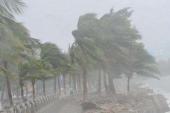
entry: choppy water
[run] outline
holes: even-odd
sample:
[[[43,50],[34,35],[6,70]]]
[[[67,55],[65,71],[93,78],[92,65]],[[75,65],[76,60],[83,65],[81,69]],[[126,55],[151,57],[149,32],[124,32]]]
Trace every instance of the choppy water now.
[[[163,95],[167,98],[167,101],[170,107],[170,76],[165,76],[167,77],[163,77],[159,80],[151,79],[146,80],[145,83],[150,87],[153,89],[154,89],[155,92]],[[170,113],[170,112],[166,112],[169,113]]]

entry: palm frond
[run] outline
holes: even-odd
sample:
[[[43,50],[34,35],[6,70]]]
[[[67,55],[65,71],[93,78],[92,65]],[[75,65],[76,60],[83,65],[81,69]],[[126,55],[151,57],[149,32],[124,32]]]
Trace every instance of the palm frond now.
[[[23,7],[25,7],[25,5],[23,1],[21,0],[0,0],[0,15],[2,15],[6,17],[10,17],[9,18],[13,17],[13,14],[19,14],[23,12]]]

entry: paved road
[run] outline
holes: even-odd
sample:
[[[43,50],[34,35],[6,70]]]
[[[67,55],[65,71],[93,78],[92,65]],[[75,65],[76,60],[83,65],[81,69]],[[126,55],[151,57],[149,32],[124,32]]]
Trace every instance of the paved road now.
[[[65,98],[67,99],[63,99],[56,101],[56,102],[45,107],[38,112],[39,113],[82,113],[82,112],[81,108],[79,104],[75,99],[71,98]]]

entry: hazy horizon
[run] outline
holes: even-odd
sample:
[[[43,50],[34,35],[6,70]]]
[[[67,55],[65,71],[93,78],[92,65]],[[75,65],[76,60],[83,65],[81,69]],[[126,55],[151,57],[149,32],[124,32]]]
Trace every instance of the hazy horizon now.
[[[103,0],[99,1],[95,0],[85,0],[87,1],[79,0],[69,0],[71,1],[65,0],[61,1],[51,0],[35,0],[37,1],[29,0],[25,0],[27,6],[24,10],[24,12],[21,16],[17,17],[20,22],[24,23],[31,33],[32,37],[40,39],[43,42],[49,41],[57,44],[62,50],[67,50],[68,45],[73,42],[73,38],[71,33],[76,27],[78,20],[79,16],[88,13],[95,13],[99,15],[103,15],[104,13],[108,13],[111,8],[113,8],[117,10],[126,7],[131,7],[134,12],[132,16],[132,21],[139,31],[143,38],[143,42],[150,53],[155,56],[159,59],[163,59],[170,58],[170,51],[169,53],[170,47],[168,43],[170,40],[170,34],[169,29],[170,31],[170,25],[169,21],[170,19],[170,15],[169,11],[170,1],[166,0],[156,0],[158,1],[152,0],[147,1],[139,0]]]

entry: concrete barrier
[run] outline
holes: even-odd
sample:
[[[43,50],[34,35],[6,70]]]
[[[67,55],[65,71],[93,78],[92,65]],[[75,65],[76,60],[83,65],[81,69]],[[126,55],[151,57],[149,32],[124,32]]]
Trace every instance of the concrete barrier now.
[[[46,96],[39,97],[33,100],[28,100],[27,102],[21,103],[17,105],[16,105],[13,107],[7,108],[0,111],[0,113],[35,113],[37,112],[44,107],[54,102],[58,99],[57,95],[53,95],[49,96],[50,95]]]

